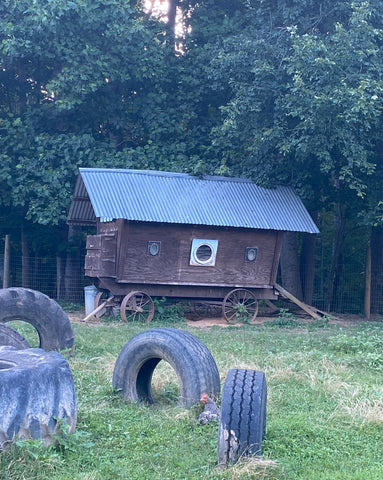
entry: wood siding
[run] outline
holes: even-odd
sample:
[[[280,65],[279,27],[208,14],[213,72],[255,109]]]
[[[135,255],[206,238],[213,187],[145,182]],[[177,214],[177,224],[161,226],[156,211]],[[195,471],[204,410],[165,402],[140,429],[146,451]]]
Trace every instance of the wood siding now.
[[[98,229],[98,235],[88,235],[86,245],[87,253],[85,259],[85,275],[92,277],[96,277],[103,276],[115,278],[116,276],[116,268],[118,260],[118,230],[119,224],[112,222],[105,224],[99,224],[104,226],[104,228]]]
[[[273,231],[209,227],[197,227],[181,225],[129,222],[125,221],[118,224],[118,238],[116,242],[119,246],[116,274],[117,282],[137,284],[197,285],[206,286],[243,286],[259,288],[268,287],[274,283],[276,274],[275,267],[279,259],[280,241],[280,233]],[[197,239],[218,240],[218,246],[215,266],[190,266],[190,259],[192,240]],[[156,256],[149,256],[147,250],[149,241],[161,242],[160,254]],[[246,247],[257,247],[258,254],[255,262],[245,261]],[[104,234],[110,234],[111,224],[106,224],[103,228]],[[100,272],[100,276],[107,277],[108,274]],[[118,223],[114,223],[115,229]]]

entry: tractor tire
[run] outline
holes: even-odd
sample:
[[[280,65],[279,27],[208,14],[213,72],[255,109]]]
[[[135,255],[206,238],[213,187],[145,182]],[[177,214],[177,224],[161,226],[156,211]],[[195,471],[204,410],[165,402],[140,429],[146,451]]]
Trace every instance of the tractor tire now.
[[[4,323],[16,320],[24,321],[32,325],[38,333],[40,342],[39,347],[47,351],[54,350],[61,350],[72,348],[74,344],[74,334],[68,316],[57,303],[41,292],[19,287],[14,288],[0,289],[0,323]]]
[[[116,362],[113,375],[113,385],[116,389],[120,389],[124,398],[129,401],[153,404],[154,400],[152,394],[151,382],[154,370],[161,360],[167,361],[176,372],[180,385],[179,405],[188,407],[198,402],[204,392],[213,398],[219,396],[220,390],[220,380],[217,366],[210,352],[203,342],[193,335],[183,330],[172,328],[159,328],[145,331],[137,335],[127,342],[121,351]]]
[[[262,455],[262,442],[264,438],[266,429],[266,413],[267,389],[264,372],[245,369],[231,369],[228,373],[223,389],[221,405],[221,413],[219,425],[218,446],[218,465],[223,466],[236,463],[242,455]]]
[[[15,439],[43,439],[45,446],[54,443],[54,435],[60,433],[62,427],[61,422],[67,423],[69,434],[75,430],[77,418],[77,405],[73,379],[67,360],[58,352],[47,352],[38,348],[19,350],[14,347],[2,346],[0,350],[0,450]]]
[[[14,329],[9,326],[4,324],[0,324],[0,346],[12,346],[18,349],[25,349],[30,348],[28,341],[18,332]]]

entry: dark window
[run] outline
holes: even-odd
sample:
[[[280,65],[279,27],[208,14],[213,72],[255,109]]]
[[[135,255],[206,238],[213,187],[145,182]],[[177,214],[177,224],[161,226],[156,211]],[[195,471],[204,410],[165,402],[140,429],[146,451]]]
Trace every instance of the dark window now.
[[[206,244],[202,244],[196,249],[196,253],[195,254],[198,261],[202,263],[208,262],[211,258],[213,254],[212,248],[208,245]]]
[[[246,250],[246,260],[251,262],[255,262],[257,258],[258,248],[256,247],[247,247]]]
[[[161,242],[159,241],[149,241],[148,244],[147,251],[147,255],[152,256],[159,256],[160,254]]]

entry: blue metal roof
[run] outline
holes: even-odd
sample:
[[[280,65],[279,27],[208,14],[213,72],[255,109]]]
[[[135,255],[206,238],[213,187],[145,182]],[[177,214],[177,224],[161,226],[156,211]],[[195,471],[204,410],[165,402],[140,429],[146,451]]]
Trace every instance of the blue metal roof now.
[[[200,178],[184,174],[144,170],[104,169],[94,168],[80,168],[80,174],[67,222],[82,223],[89,223],[97,217],[102,221],[121,218],[133,221],[236,227],[317,233],[319,231],[299,198],[290,187],[280,186],[274,189],[266,189],[258,186],[248,179],[237,179],[222,177],[208,177]]]

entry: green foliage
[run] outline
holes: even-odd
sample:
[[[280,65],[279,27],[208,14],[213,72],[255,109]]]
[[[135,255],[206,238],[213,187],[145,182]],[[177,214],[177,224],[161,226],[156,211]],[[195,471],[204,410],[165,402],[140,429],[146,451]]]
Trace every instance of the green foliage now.
[[[173,303],[169,303],[165,297],[156,297],[154,299],[155,311],[154,322],[171,323],[177,323],[185,321],[184,311],[184,307],[181,302]]]
[[[246,305],[241,303],[239,303],[235,305],[231,308],[235,311],[235,315],[233,319],[233,323],[241,322],[249,324],[251,322],[252,316],[251,311],[250,313]]]
[[[9,0],[0,6],[0,36],[2,40],[0,51],[0,62],[2,66],[0,90],[0,138],[2,170],[0,177],[0,200],[7,205],[26,207],[26,217],[42,224],[55,224],[65,221],[79,166],[140,166],[148,166],[142,158],[144,153],[134,155],[130,147],[144,146],[148,139],[145,123],[149,123],[151,132],[156,111],[167,98],[161,91],[166,88],[168,68],[166,57],[169,53],[160,45],[164,34],[163,27],[159,22],[144,23],[145,15],[129,3],[117,0],[103,1],[77,1],[69,2],[40,0],[35,2]]]
[[[289,309],[284,308],[280,308],[280,311],[277,318],[267,323],[268,328],[269,327],[277,327],[294,328],[298,326],[298,323],[293,313],[288,310]]]
[[[69,314],[72,313],[77,312],[80,310],[81,306],[80,304],[71,302],[59,301],[58,300],[59,305]]]
[[[309,328],[311,329],[322,328],[326,328],[329,324],[332,319],[332,316],[330,315],[324,315],[319,319],[314,319],[311,323],[310,321]]]
[[[381,49],[382,31],[378,13],[373,9],[380,7],[365,2],[353,4],[351,9],[344,2],[326,3],[317,6],[318,10],[308,1],[289,7],[283,1],[279,8],[269,7],[270,20],[260,25],[262,7],[250,9],[247,27],[225,39],[212,62],[211,74],[226,81],[231,89],[231,98],[221,109],[223,120],[214,130],[214,143],[221,154],[221,165],[217,168],[232,174],[247,175],[264,184],[287,183],[294,185],[303,197],[318,210],[323,202],[327,208],[332,200],[354,202],[358,210],[368,206],[357,199],[364,198],[373,209],[378,202],[374,187],[377,175],[381,178],[376,148],[381,143],[382,93],[381,71],[383,67]]]

